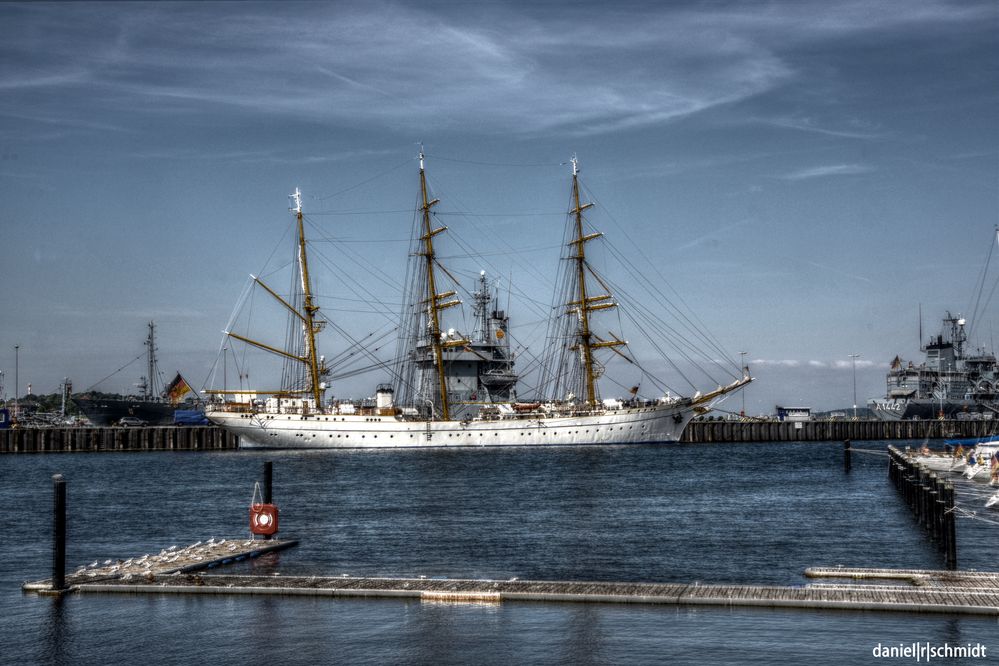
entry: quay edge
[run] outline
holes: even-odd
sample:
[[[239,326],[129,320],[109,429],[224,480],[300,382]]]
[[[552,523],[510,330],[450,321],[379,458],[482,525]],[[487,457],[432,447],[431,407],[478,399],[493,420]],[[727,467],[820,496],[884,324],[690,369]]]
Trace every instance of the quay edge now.
[[[212,426],[166,426],[129,428],[113,427],[103,428],[81,427],[51,428],[32,428],[0,430],[0,453],[128,452],[149,451],[213,451],[234,450],[238,449],[238,437],[220,428]]]

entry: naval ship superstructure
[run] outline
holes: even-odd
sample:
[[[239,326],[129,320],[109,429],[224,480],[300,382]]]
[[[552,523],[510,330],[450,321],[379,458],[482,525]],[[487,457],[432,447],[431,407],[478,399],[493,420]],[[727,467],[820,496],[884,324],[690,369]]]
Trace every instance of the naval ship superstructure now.
[[[944,317],[942,332],[933,336],[920,348],[926,358],[919,365],[895,356],[886,377],[886,397],[870,399],[868,405],[874,415],[882,420],[954,418],[992,419],[999,409],[999,369],[995,355],[983,349],[967,352],[966,319],[948,314]]]

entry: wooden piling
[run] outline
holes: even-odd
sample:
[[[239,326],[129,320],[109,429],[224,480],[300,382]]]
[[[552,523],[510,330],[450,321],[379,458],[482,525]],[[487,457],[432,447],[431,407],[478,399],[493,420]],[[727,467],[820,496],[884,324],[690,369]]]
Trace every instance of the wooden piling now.
[[[953,570],[957,569],[957,553],[956,534],[954,494],[954,489],[951,481],[946,481],[944,487],[944,509],[946,518],[945,522],[946,544],[946,555],[945,559],[947,568]]]
[[[914,463],[908,456],[893,446],[889,446],[889,461],[888,476],[912,512],[917,523],[926,529],[930,537],[945,555],[945,565],[950,569],[956,569],[956,530],[954,510],[954,490],[951,482],[940,479],[923,465]]]
[[[64,478],[61,474],[57,474],[52,477],[54,494],[53,509],[53,539],[52,562],[52,578],[51,591],[60,593],[66,589],[65,578],[66,548],[66,483]]]
[[[272,504],[273,476],[273,461],[267,461],[264,463],[263,474],[263,504]],[[269,540],[273,538],[273,535],[263,535],[264,540]]]

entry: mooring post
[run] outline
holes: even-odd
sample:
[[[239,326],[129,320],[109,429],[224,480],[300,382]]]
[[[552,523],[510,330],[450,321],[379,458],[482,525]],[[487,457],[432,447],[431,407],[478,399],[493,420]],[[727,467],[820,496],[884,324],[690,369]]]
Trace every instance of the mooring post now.
[[[52,590],[56,592],[64,591],[65,586],[66,538],[66,483],[62,474],[56,474],[52,476],[54,493],[53,512],[53,540],[52,563]]]
[[[264,463],[263,476],[263,504],[272,504],[273,461],[267,461]],[[273,535],[265,535],[262,537],[266,540],[272,539]]]
[[[846,439],[843,443],[844,447],[844,471],[848,473],[851,471],[851,441]]]
[[[947,538],[946,567],[954,571],[957,567],[957,561],[956,552],[957,548],[956,539],[956,530],[954,508],[954,488],[952,482],[945,482],[944,491],[945,499],[944,506],[946,513],[946,528]]]

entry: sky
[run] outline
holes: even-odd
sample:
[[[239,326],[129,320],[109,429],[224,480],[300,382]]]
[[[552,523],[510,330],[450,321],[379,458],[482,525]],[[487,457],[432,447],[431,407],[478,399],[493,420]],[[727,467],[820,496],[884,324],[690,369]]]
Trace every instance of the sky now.
[[[129,390],[142,373],[141,361],[113,374],[142,353],[147,321],[156,321],[161,371],[179,370],[198,387],[212,375],[226,327],[250,325],[250,315],[233,313],[251,273],[273,277],[280,292],[288,283],[278,272],[290,256],[288,194],[299,186],[318,259],[316,275],[323,312],[356,339],[380,329],[399,304],[418,184],[416,156],[421,142],[440,216],[457,242],[440,250],[467,287],[481,268],[505,288],[518,341],[532,354],[552,285],[570,186],[569,157],[577,154],[590,201],[589,224],[685,304],[735,365],[744,354],[756,380],[744,393],[747,412],[768,413],[778,404],[834,409],[857,403],[885,394],[884,375],[893,356],[920,361],[919,311],[927,337],[947,311],[970,314],[999,220],[999,6],[994,1],[901,0],[793,2],[615,2],[0,3],[0,364],[6,396],[14,395],[15,365],[21,392],[53,393],[67,376],[76,389]],[[988,276],[971,342],[991,349],[997,311]],[[384,378],[375,373],[334,384],[335,393],[366,395]],[[272,368],[239,368],[265,384]],[[262,296],[247,298],[267,323]],[[692,381],[703,390],[713,389],[713,376]],[[331,358],[342,341],[330,331]],[[738,411],[743,396],[725,404]]]

